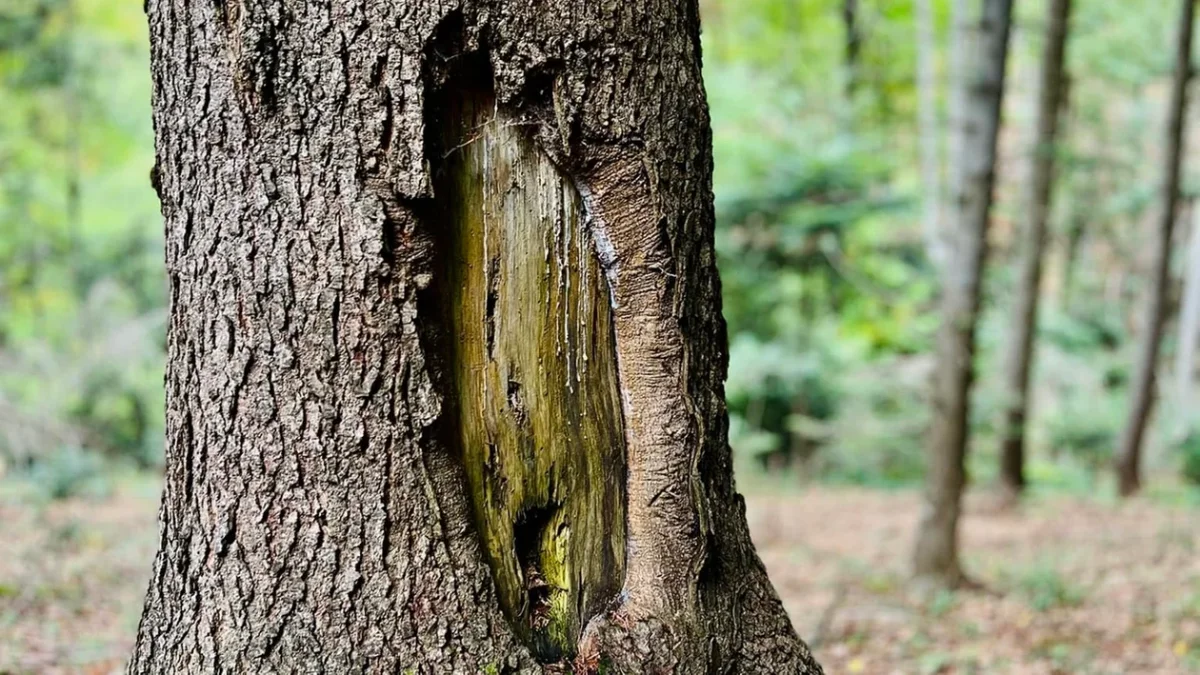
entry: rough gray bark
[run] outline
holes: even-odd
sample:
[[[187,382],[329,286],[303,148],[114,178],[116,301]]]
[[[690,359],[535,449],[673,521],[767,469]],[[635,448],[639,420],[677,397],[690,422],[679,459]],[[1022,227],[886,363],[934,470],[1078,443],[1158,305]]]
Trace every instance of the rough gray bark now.
[[[1015,495],[1025,486],[1024,470],[1026,429],[1030,374],[1034,356],[1036,329],[1047,227],[1054,184],[1056,145],[1064,91],[1065,53],[1072,0],[1050,0],[1043,56],[1034,157],[1027,197],[1028,229],[1022,235],[1013,321],[1005,379],[1007,396],[1001,433],[1001,457],[1000,478],[1005,488]]]
[[[1131,399],[1128,418],[1118,447],[1117,473],[1120,493],[1125,497],[1134,493],[1140,488],[1140,462],[1142,443],[1146,425],[1155,400],[1155,376],[1169,293],[1170,251],[1178,206],[1187,100],[1187,86],[1191,78],[1191,57],[1195,0],[1183,0],[1177,37],[1174,74],[1168,112],[1164,174],[1161,190],[1162,208],[1156,230],[1154,266],[1145,309],[1143,330],[1134,379],[1131,383]]]
[[[575,672],[767,673],[821,673],[792,628],[749,539],[742,500],[733,487],[722,382],[728,365],[713,248],[711,139],[700,69],[698,10],[695,0],[634,3],[582,0],[414,0],[283,3],[236,0],[149,0],[158,162],[153,175],[165,215],[171,315],[168,337],[167,474],[160,516],[161,540],[129,673],[332,672],[502,673]],[[624,452],[625,564],[619,592],[595,602],[607,586],[563,589],[583,612],[566,654],[552,655],[529,635],[529,606],[505,607],[496,583],[505,573],[481,545],[478,488],[454,411],[456,394],[475,384],[453,366],[454,341],[441,302],[455,199],[495,199],[449,188],[437,175],[463,162],[493,187],[510,178],[443,145],[462,122],[434,103],[464,87],[458,64],[482,62],[498,120],[523,131],[521,156],[544,154],[561,174],[546,186],[511,185],[511,190],[557,191],[583,211],[579,219],[562,218],[602,274],[609,299]],[[511,410],[476,414],[521,417],[518,393],[510,391]],[[472,274],[493,264],[486,255],[462,268]],[[483,333],[505,330],[502,316]],[[531,598],[539,580],[525,574]]]
[[[951,587],[964,581],[957,554],[957,528],[962,493],[966,480],[965,469],[970,391],[973,379],[974,336],[980,302],[980,281],[986,253],[987,235],[996,171],[996,156],[1013,0],[985,0],[970,53],[973,62],[964,70],[971,75],[966,93],[964,111],[953,132],[959,136],[957,162],[952,167],[952,209],[948,214],[953,254],[944,269],[941,302],[942,323],[937,337],[935,370],[933,376],[933,416],[929,439],[925,502],[919,523],[914,557],[914,574]]]

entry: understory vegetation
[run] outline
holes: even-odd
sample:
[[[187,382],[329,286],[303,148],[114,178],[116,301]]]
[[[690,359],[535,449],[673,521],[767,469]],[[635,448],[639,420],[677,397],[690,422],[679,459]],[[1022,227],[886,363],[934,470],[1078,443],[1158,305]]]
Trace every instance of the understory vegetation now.
[[[930,374],[937,315],[938,272],[922,241],[918,152],[914,2],[859,2],[863,42],[855,74],[846,71],[839,3],[755,1],[734,6],[710,2],[705,55],[715,137],[718,247],[731,340],[729,395],[734,447],[747,467],[786,468],[805,478],[884,486],[916,484],[923,474]],[[1137,312],[1147,287],[1149,231],[1159,173],[1148,169],[1147,157],[1156,156],[1165,102],[1161,92],[1169,71],[1173,7],[1077,2],[1070,44],[1071,100],[1065,118],[1037,343],[1029,433],[1033,449],[1028,468],[1033,487],[1088,489],[1104,482],[1124,420],[1140,320]],[[1004,341],[1010,332],[1014,258],[1019,240],[1045,3],[1017,3],[996,206],[993,210],[992,252],[984,282],[984,314],[978,330],[977,384],[971,416],[971,478],[985,485],[996,475]],[[1163,385],[1164,396],[1151,430],[1148,459],[1153,471],[1196,484],[1195,412]],[[1163,356],[1163,383],[1174,381],[1175,333],[1169,326]],[[934,2],[935,32],[942,37],[949,29],[949,3]],[[845,94],[847,77],[858,83],[850,97]],[[943,77],[949,64],[941,57],[936,66]],[[1196,191],[1189,175],[1184,196]]]

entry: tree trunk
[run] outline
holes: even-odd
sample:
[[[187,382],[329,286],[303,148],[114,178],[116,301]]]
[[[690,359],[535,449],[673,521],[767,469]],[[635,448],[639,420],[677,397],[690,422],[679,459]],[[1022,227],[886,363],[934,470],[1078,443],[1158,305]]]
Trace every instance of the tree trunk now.
[[[916,9],[917,37],[917,79],[919,139],[923,188],[922,199],[922,230],[926,254],[935,267],[939,269],[945,264],[946,257],[945,244],[943,238],[941,208],[942,190],[935,68],[934,20],[932,9],[932,0],[917,0]]]
[[[1188,250],[1186,255],[1179,339],[1176,368],[1178,407],[1181,412],[1183,433],[1189,432],[1192,421],[1190,417],[1197,343],[1200,339],[1200,204],[1194,204]]]
[[[83,265],[82,140],[82,87],[83,79],[77,54],[78,28],[78,8],[75,0],[68,0],[64,10],[65,34],[62,40],[62,56],[64,63],[64,106],[66,114],[66,135],[65,139],[66,169],[66,259],[70,268],[68,272],[74,292],[80,298],[87,293],[82,272]]]
[[[1154,403],[1155,375],[1167,304],[1170,263],[1170,250],[1178,205],[1188,84],[1191,74],[1191,51],[1195,0],[1183,0],[1176,47],[1175,69],[1168,113],[1164,179],[1161,188],[1162,209],[1156,233],[1154,269],[1145,310],[1143,334],[1134,378],[1131,384],[1131,400],[1129,416],[1120,441],[1117,470],[1120,493],[1125,497],[1134,493],[1140,488],[1140,465],[1141,447],[1147,421]]]
[[[711,139],[700,69],[698,10],[695,2],[595,3],[586,1],[245,3],[235,0],[150,0],[158,188],[166,222],[171,317],[168,338],[167,474],[161,511],[161,540],[129,673],[220,672],[598,673],[822,672],[793,630],[750,542],[742,498],[734,490],[722,385],[728,360],[714,260]]]
[[[1081,204],[1077,203],[1071,207],[1064,246],[1062,281],[1059,296],[1059,306],[1064,311],[1070,311],[1074,297],[1078,264],[1087,224],[1095,213],[1094,206],[1090,204]],[[1071,192],[1078,195],[1075,199],[1080,201],[1095,193],[1090,189]]]
[[[1044,253],[1054,180],[1056,145],[1063,90],[1065,48],[1072,0],[1051,0],[1045,41],[1033,163],[1028,192],[1028,229],[1023,238],[1014,306],[1013,328],[1005,378],[1007,396],[1001,438],[1001,483],[1013,494],[1018,494],[1025,485],[1024,469],[1026,429],[1030,375],[1033,358]]]
[[[845,33],[844,53],[845,60],[846,96],[851,99],[858,88],[860,56],[862,38],[859,17],[859,0],[842,0],[842,14]]]
[[[925,504],[918,529],[913,568],[917,576],[953,587],[964,580],[957,556],[957,529],[962,491],[964,487],[970,389],[973,381],[974,332],[980,303],[980,280],[986,252],[988,222],[996,171],[996,155],[1012,5],[1012,0],[985,0],[975,42],[969,50],[973,63],[965,72],[973,74],[965,101],[964,113],[954,131],[959,135],[959,164],[954,164],[953,223],[953,257],[945,267],[941,301],[942,323],[937,339],[935,371],[933,377],[933,417],[929,443]]]

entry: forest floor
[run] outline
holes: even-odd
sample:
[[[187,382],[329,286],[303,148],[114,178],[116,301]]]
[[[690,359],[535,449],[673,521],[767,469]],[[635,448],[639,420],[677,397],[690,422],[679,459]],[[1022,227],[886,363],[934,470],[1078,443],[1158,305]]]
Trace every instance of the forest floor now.
[[[819,487],[795,495],[749,497],[748,514],[757,546],[798,630],[810,643],[828,673],[898,674],[937,673],[1103,674],[1120,675],[1200,672],[1200,510],[1143,497],[1124,504],[1097,497],[1038,496],[1016,509],[1002,509],[997,499],[986,494],[971,495],[963,521],[962,544],[965,569],[983,590],[953,593],[914,589],[908,580],[908,560],[921,500],[915,491],[893,492]]]
[[[995,509],[985,493],[970,498],[963,533],[966,566],[986,590],[951,594],[914,591],[907,581],[907,557],[920,503],[916,492],[817,487],[798,492],[769,491],[748,498],[749,519],[760,551],[799,631],[812,643],[828,674],[918,673],[1126,674],[1200,672],[1200,509],[1147,498],[1119,505],[1099,497],[1037,496],[1016,510]],[[108,498],[35,504],[24,493],[0,488],[0,674],[119,673],[131,645],[156,543],[157,482],[139,479],[125,482]]]

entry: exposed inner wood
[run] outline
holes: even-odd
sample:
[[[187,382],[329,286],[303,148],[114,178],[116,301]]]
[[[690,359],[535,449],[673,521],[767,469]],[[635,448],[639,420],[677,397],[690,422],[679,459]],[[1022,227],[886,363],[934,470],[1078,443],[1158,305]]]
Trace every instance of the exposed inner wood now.
[[[541,661],[548,662],[571,657],[586,620],[603,610],[622,585],[625,556],[625,452],[609,290],[594,251],[577,191],[530,139],[523,125],[498,107],[488,87],[452,86],[442,109],[435,191],[438,216],[444,227],[438,249],[446,265],[438,291],[449,335],[452,419],[469,483],[476,522],[504,607],[517,631]]]

